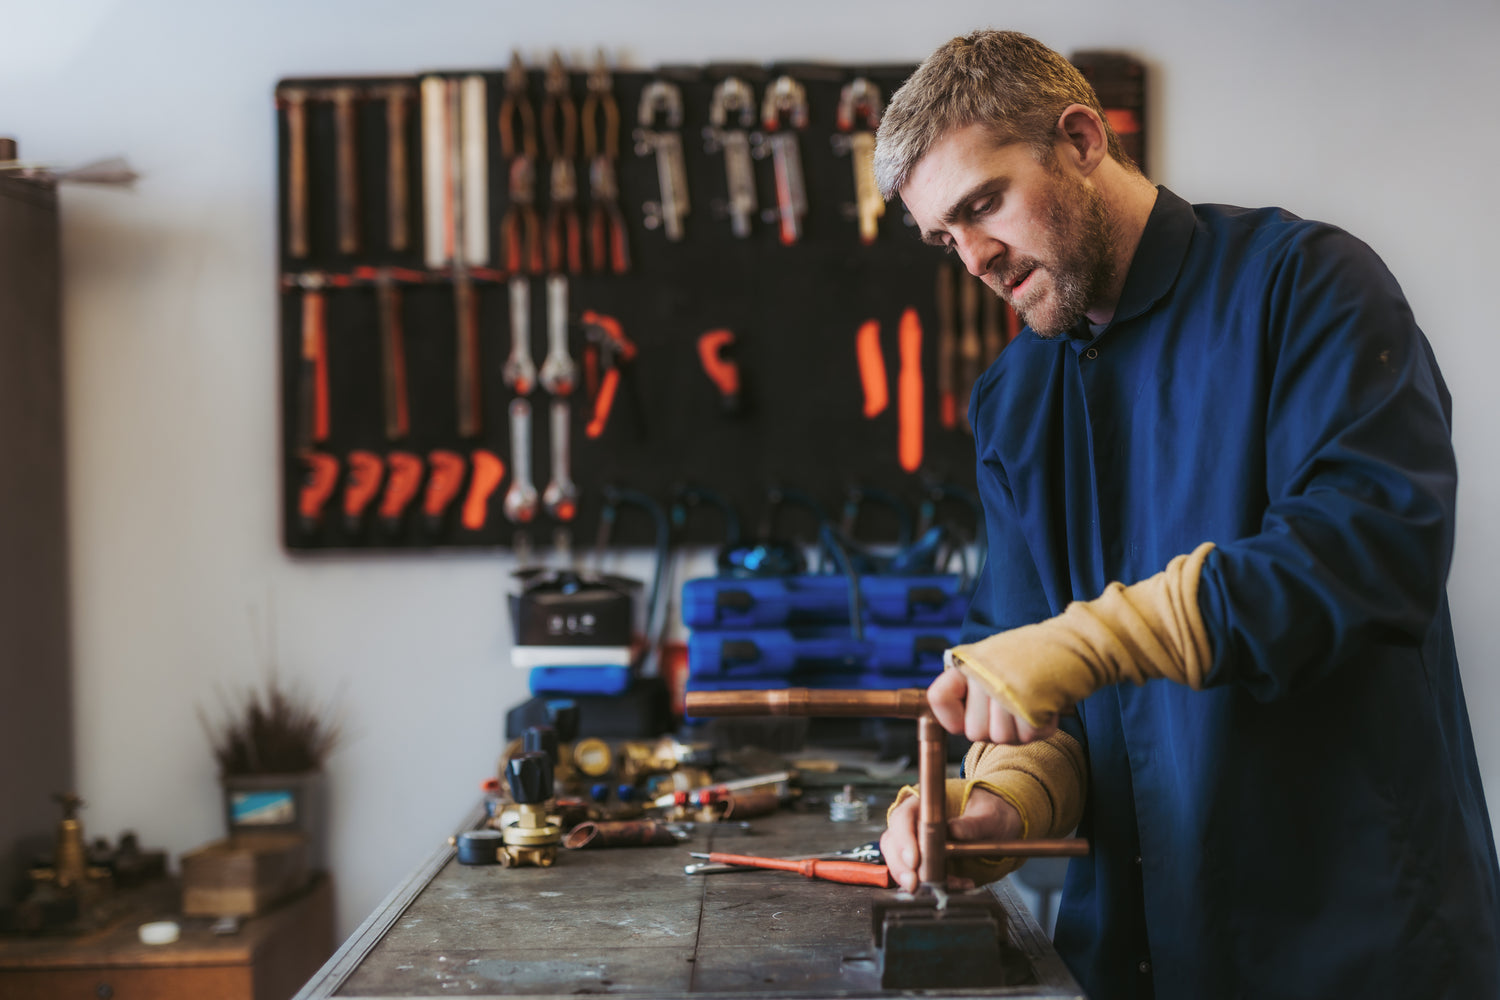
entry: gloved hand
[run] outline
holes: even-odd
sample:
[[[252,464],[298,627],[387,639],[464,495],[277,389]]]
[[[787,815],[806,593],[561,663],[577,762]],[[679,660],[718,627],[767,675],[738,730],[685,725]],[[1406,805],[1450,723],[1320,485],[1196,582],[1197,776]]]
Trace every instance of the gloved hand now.
[[[945,653],[945,666],[958,670],[996,699],[1001,709],[1043,736],[1054,726],[1059,715],[1100,688],[1127,680],[1140,684],[1151,678],[1166,678],[1199,689],[1213,656],[1198,606],[1197,591],[1203,564],[1214,543],[1203,543],[1190,554],[1174,558],[1164,571],[1129,587],[1112,582],[1097,600],[1070,603],[1062,614],[1042,622],[998,633],[975,643],[954,647]],[[928,698],[935,715],[949,732],[964,731],[964,690],[955,697]],[[1006,740],[1005,726],[993,726],[982,738],[997,742],[1018,742],[1013,725]]]

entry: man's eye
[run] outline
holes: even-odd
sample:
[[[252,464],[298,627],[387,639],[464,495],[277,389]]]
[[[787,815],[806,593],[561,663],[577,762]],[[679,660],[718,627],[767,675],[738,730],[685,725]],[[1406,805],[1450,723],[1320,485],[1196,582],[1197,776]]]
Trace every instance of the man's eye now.
[[[971,215],[980,216],[987,214],[995,208],[996,200],[990,196],[974,203],[971,208]]]

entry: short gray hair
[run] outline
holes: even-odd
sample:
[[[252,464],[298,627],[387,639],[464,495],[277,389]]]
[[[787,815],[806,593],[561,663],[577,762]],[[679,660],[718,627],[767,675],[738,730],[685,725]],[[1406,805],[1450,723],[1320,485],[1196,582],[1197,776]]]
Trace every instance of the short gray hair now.
[[[1111,157],[1134,169],[1090,84],[1066,58],[1029,36],[1013,31],[980,30],[948,42],[927,58],[891,98],[878,128],[874,164],[876,181],[883,198],[894,198],[922,157],[949,132],[982,123],[999,144],[1020,141],[1030,145],[1041,161],[1049,157],[1062,111],[1074,103],[1093,108],[1103,121]]]

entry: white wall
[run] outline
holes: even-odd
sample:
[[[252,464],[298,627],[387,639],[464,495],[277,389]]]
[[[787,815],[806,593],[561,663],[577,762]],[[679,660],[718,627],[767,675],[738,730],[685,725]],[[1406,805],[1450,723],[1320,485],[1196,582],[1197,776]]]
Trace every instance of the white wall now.
[[[1500,548],[1490,366],[1500,359],[1487,299],[1500,267],[1495,173],[1500,137],[1488,114],[1500,82],[1500,7],[1490,0],[1334,0],[1071,2],[745,2],[324,2],[194,3],[163,0],[0,1],[0,133],[19,136],[24,156],[66,164],[121,152],[145,175],[133,193],[68,187],[63,198],[68,417],[75,613],[78,780],[91,830],[111,837],[127,826],[176,855],[221,834],[213,764],[193,712],[223,689],[258,678],[269,655],[324,697],[343,692],[350,741],[331,761],[340,934],[346,934],[453,828],[500,752],[502,711],[525,696],[523,677],[506,668],[505,555],[293,559],[279,547],[272,84],[283,76],[502,66],[517,47],[534,63],[556,46],[578,60],[602,46],[629,65],[802,57],[844,61],[917,61],[949,36],[986,24],[1029,31],[1063,51],[1126,48],[1151,64],[1155,177],[1189,199],[1276,204],[1346,226],[1374,245],[1397,273],[1442,361],[1453,392],[1461,470],[1459,545],[1450,585],[1469,698],[1492,800],[1500,800],[1500,693],[1491,605]]]

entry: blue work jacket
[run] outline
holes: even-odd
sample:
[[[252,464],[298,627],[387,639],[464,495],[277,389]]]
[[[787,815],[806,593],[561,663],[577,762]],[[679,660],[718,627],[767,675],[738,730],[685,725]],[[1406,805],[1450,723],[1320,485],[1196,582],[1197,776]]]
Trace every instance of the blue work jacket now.
[[[1351,997],[1488,998],[1500,994],[1496,856],[1456,660],[1444,586],[1453,545],[1456,470],[1450,439],[1450,399],[1434,358],[1395,280],[1371,249],[1343,231],[1277,211],[1190,204],[1161,188],[1111,323],[1046,341],[1024,330],[976,384],[971,406],[989,557],[965,627],[965,641],[1059,614],[1071,600],[1095,598],[1110,581],[1138,582],[1206,540],[1217,543],[1202,574],[1199,601],[1214,656],[1204,691],[1165,681],[1107,687],[1087,699],[1066,726],[1085,746],[1091,771],[1080,835],[1092,840],[1091,856],[1072,861],[1057,918],[1055,944],[1091,998]]]

